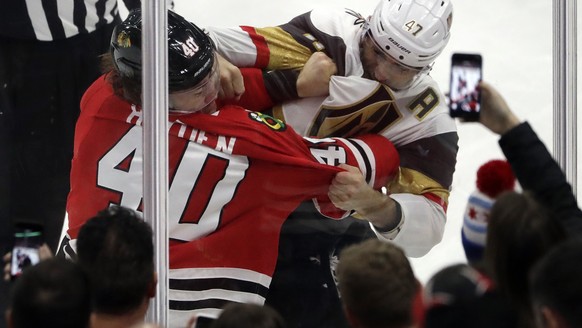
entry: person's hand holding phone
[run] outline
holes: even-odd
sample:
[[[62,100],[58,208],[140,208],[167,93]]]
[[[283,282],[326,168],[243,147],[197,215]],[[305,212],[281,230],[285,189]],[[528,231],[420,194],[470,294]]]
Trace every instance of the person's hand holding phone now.
[[[37,264],[40,260],[39,249],[44,242],[43,231],[44,230],[42,225],[35,222],[21,221],[15,223],[14,234],[14,242],[12,250],[11,266],[11,270],[10,274],[13,279],[20,275],[25,268]]]
[[[482,93],[482,108],[479,121],[488,129],[497,134],[502,135],[514,127],[520,124],[520,121],[517,117],[511,110],[505,100],[498,91],[489,84],[485,82],[481,82],[479,85]]]
[[[7,252],[3,257],[4,264],[3,273],[3,277],[4,281],[9,281],[13,279],[12,272],[12,252]],[[53,254],[49,246],[45,242],[38,248],[39,256],[39,260],[42,261],[53,257]]]

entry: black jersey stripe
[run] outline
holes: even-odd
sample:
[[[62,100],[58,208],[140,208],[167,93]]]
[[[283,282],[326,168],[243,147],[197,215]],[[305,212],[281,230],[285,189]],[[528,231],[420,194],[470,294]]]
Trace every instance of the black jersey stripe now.
[[[239,303],[231,301],[222,299],[206,299],[202,300],[193,301],[173,300],[169,300],[169,308],[173,310],[177,310],[186,311],[202,309],[220,309],[230,303]]]
[[[268,292],[268,287],[254,282],[230,278],[219,277],[221,278],[207,278],[185,279],[169,279],[169,289],[188,291],[200,291],[212,289],[222,289],[239,292],[245,292],[259,295],[265,298]]]
[[[373,177],[372,176],[373,172],[374,172],[372,164],[369,159],[370,154],[358,143],[350,139],[344,139],[345,141],[350,143],[359,153],[364,163],[366,171],[365,178],[367,182],[371,181]]]
[[[84,0],[63,1],[59,0],[9,0],[4,4],[0,13],[0,35],[17,39],[51,41],[69,38],[79,34],[88,34],[105,25],[120,23],[117,0],[98,0],[93,4]],[[127,9],[140,8],[140,0],[124,0]]]
[[[416,140],[403,146],[397,147],[400,158],[400,166],[414,170],[432,178],[444,187],[448,189],[452,183],[452,179],[456,162],[456,156],[458,149],[458,134],[455,132],[449,132],[426,138]]]

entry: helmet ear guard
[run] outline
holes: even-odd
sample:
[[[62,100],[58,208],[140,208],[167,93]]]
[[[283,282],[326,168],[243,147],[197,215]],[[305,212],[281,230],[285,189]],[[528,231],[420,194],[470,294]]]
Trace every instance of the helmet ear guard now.
[[[141,22],[141,10],[132,10],[129,14],[126,20],[115,27],[111,38],[110,47],[110,51],[112,55],[114,64],[122,76],[129,78],[133,78],[141,80],[141,64],[142,60],[141,43]]]
[[[192,88],[202,81],[211,71],[215,60],[213,43],[203,30],[176,13],[168,9],[168,62],[169,88],[170,92]],[[115,67],[123,77],[141,80],[142,62],[142,17],[140,8],[131,11],[126,19],[114,29],[111,40],[111,51]]]
[[[374,42],[387,54],[405,66],[418,69],[430,65],[444,49],[450,38],[450,29],[452,22],[452,5],[450,0],[381,0],[367,24],[368,32]]]

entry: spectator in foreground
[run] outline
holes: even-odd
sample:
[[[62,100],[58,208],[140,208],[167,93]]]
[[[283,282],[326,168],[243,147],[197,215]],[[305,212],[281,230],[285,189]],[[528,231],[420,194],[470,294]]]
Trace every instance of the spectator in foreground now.
[[[491,131],[501,136],[499,143],[500,147],[511,166],[519,182],[523,189],[532,192],[536,199],[547,208],[553,217],[562,222],[570,236],[582,236],[582,212],[578,206],[576,199],[564,174],[545,146],[527,122],[521,122],[511,110],[499,92],[486,82],[481,82],[480,87],[482,94],[482,106],[480,118],[480,122]]]
[[[210,328],[285,328],[286,326],[280,314],[270,307],[255,304],[235,303],[226,305],[218,318],[210,325]]]
[[[339,285],[339,290],[347,319],[351,327],[371,328],[380,327],[400,328],[409,327],[422,327],[422,320],[421,285],[414,275],[410,264],[402,249],[391,243],[386,243],[376,239],[369,239],[359,244],[351,245],[342,251],[337,270]]]
[[[79,233],[76,245],[77,249],[77,262],[87,272],[92,290],[92,301],[93,313],[91,317],[91,328],[100,328],[128,327],[143,322],[149,305],[150,298],[154,297],[157,281],[157,276],[154,269],[154,250],[152,228],[134,211],[123,207],[113,206],[100,212],[84,224]]]
[[[527,122],[521,123],[498,92],[486,82],[481,82],[482,102],[480,122],[493,132],[501,135],[499,143],[519,182],[526,192],[520,194],[509,192],[499,197],[492,210],[487,233],[487,245],[485,249],[485,267],[502,295],[508,299],[518,314],[520,326],[533,326],[533,315],[531,308],[527,278],[532,266],[554,246],[566,239],[566,235],[578,237],[582,234],[582,211],[578,208],[576,199],[563,173],[544,145]]]
[[[557,246],[545,255],[534,267],[530,275],[530,292],[537,328],[559,328],[582,327],[582,261],[582,240],[571,240]]]
[[[447,328],[452,327],[475,328],[512,328],[517,326],[516,314],[509,309],[507,300],[497,292],[491,279],[471,265],[463,263],[449,266],[437,272],[428,282],[424,290],[424,302],[426,307],[424,328]]]
[[[8,328],[85,328],[89,326],[89,319],[91,310],[90,301],[90,290],[88,280],[82,269],[75,263],[59,258],[50,258],[25,270],[17,279],[14,284],[6,317]]]

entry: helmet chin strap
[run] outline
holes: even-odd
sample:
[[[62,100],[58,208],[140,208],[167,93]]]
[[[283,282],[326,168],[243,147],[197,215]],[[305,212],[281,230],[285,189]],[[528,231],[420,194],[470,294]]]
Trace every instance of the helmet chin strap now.
[[[196,112],[198,111],[186,111],[178,110],[170,108],[169,110],[170,114],[175,115],[184,115],[191,114]]]
[[[410,88],[420,81],[420,77],[423,75],[428,74],[432,69],[433,63],[430,64],[417,73],[411,80],[408,84],[400,88],[395,88],[391,87],[392,90],[398,91],[405,90]],[[388,85],[390,85],[384,81],[381,83]]]
[[[362,25],[361,27],[362,31],[360,38],[360,42],[362,42],[368,33],[372,33],[370,31],[371,26],[369,21],[367,18]]]

